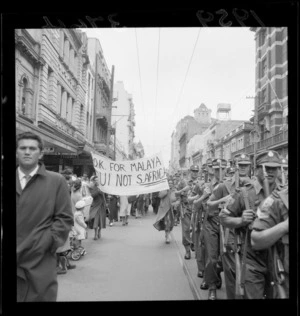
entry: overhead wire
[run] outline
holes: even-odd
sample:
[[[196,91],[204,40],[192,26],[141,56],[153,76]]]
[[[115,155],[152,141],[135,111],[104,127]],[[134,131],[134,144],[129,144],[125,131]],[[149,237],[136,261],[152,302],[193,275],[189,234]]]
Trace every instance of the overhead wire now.
[[[156,80],[156,86],[155,103],[154,113],[153,128],[153,150],[154,152],[155,135],[156,120],[157,110],[157,100],[158,82],[159,65],[159,61],[160,43],[160,29],[159,27],[158,42],[158,46],[157,59],[157,63]]]
[[[138,62],[139,76],[140,84],[140,88],[142,103],[143,115],[144,121],[145,123],[145,113],[144,106],[143,93],[142,84],[141,75],[140,62],[139,55],[138,42],[136,28],[135,29],[135,37],[136,41],[137,57]]]
[[[191,64],[194,54],[197,44],[201,29],[200,27],[199,29],[195,43],[193,49],[193,51],[190,58],[188,66],[183,83],[181,87],[181,88],[176,104],[172,113],[171,118],[169,122],[172,123],[173,123],[174,118],[174,114],[175,114],[178,107],[179,103],[184,87],[186,80]]]

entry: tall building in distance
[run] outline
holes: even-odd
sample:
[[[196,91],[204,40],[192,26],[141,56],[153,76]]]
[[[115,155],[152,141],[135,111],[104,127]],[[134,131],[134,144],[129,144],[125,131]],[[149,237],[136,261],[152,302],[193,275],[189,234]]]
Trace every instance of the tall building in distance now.
[[[134,105],[132,95],[127,92],[122,81],[119,81],[114,84],[114,99],[112,113],[112,128],[114,128],[117,141],[116,146],[119,146],[127,157],[130,155],[134,141],[135,133],[135,116]]]
[[[110,125],[112,109],[110,105],[111,81],[111,74],[108,68],[105,60],[104,55],[100,42],[97,38],[88,38],[88,43],[87,50],[91,66],[95,74],[94,104],[94,119],[93,140],[95,145],[95,149],[104,155],[107,155],[107,142],[109,137],[108,133],[109,133],[108,129]],[[109,157],[113,159],[114,155],[113,150],[110,150]]]

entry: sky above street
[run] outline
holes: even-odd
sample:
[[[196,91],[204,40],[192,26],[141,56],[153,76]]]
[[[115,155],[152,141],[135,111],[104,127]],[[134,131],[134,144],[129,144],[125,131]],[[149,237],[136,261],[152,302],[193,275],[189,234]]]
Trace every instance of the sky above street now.
[[[187,115],[194,115],[193,111],[202,103],[212,110],[212,117],[216,119],[217,103],[231,103],[231,120],[249,120],[253,113],[254,105],[254,99],[246,98],[255,96],[255,45],[254,34],[249,27],[207,27],[199,28],[192,27],[174,28],[105,28],[81,29],[90,37],[95,37],[99,39],[109,71],[115,65],[114,82],[123,81],[126,91],[132,95],[136,114],[135,141],[141,141],[145,150],[145,157],[161,152],[167,168],[171,153],[171,136],[176,127],[177,122]]]

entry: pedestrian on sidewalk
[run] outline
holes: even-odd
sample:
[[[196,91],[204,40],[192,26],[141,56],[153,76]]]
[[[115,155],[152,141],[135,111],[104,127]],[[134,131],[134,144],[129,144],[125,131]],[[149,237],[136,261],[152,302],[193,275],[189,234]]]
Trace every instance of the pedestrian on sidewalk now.
[[[60,174],[46,170],[44,164],[39,162],[43,155],[43,142],[39,136],[30,132],[26,132],[18,135],[16,145],[16,154],[18,166],[16,172],[16,203],[17,207],[16,211],[17,229],[17,302],[50,301],[56,301],[58,285],[57,280],[55,251],[60,246],[68,239],[68,235],[74,221],[72,211],[70,195],[68,193],[68,187],[66,182]]]
[[[120,218],[122,221],[122,226],[128,225],[128,220],[130,212],[131,207],[131,203],[129,203],[128,198],[127,196],[120,196],[120,215],[119,213]]]
[[[74,215],[76,210],[75,206],[78,201],[82,200],[83,196],[82,195],[82,181],[80,179],[76,179],[73,184],[72,190],[71,191],[72,210]]]
[[[138,194],[137,201],[136,215],[135,216],[136,218],[141,217],[144,215],[144,196],[145,195],[141,194],[139,196]]]
[[[86,239],[87,233],[87,226],[84,220],[83,209],[84,211],[85,205],[85,201],[83,200],[79,200],[75,205],[76,210],[74,216],[74,227],[77,233],[76,237],[77,241],[78,239],[79,247],[82,246],[82,240]]]
[[[98,177],[96,176],[92,176],[90,182],[90,192],[93,199],[93,200],[92,204],[90,208],[89,221],[90,228],[93,228],[95,232],[94,236],[94,240],[100,239],[101,237],[101,230],[102,228],[106,228],[106,203],[104,195],[104,193],[99,189],[98,185]]]
[[[109,213],[109,226],[113,226],[113,222],[115,221],[116,222],[118,221],[118,217],[119,201],[119,197],[116,195],[108,195],[108,207],[110,212]]]
[[[160,191],[158,195],[160,199],[160,203],[155,221],[156,222],[152,225],[159,231],[165,230],[165,241],[168,245],[170,242],[170,233],[172,230],[174,226],[174,216],[173,212],[172,203],[176,201],[175,191],[174,184],[172,179],[169,179],[168,181],[170,189],[166,190]]]

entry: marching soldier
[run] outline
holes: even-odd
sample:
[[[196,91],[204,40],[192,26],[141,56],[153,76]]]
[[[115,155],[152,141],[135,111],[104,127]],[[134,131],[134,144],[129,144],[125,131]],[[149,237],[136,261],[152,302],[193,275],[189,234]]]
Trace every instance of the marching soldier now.
[[[266,209],[269,202],[267,198],[272,191],[281,189],[276,181],[278,174],[278,168],[281,162],[278,153],[274,151],[261,153],[257,156],[256,167],[256,178],[250,187],[242,187],[240,193],[235,194],[224,211],[220,219],[222,225],[229,228],[234,228],[241,238],[241,244],[242,252],[240,252],[241,266],[240,290],[241,296],[247,299],[263,299],[268,293],[269,277],[267,262],[268,255],[267,250],[256,251],[251,245],[250,239],[250,235],[252,228],[252,223],[257,213],[259,214],[261,209]]]
[[[222,270],[220,260],[220,234],[219,209],[219,205],[211,205],[210,201],[214,200],[213,195],[211,195],[207,202],[207,219],[204,226],[204,238],[205,246],[207,253],[207,260],[205,268],[204,276],[204,280],[208,286],[209,291],[208,298],[210,300],[214,300],[217,298],[216,294],[216,290],[221,288],[222,284],[221,273]],[[214,159],[212,162],[212,167],[214,170],[214,177],[212,180],[211,185],[212,193],[216,189],[219,184],[221,179],[220,175],[225,173],[227,163],[225,159]]]
[[[257,250],[268,249],[269,258],[268,259],[268,270],[271,271],[271,285],[273,285],[272,298],[289,298],[289,225],[288,220],[289,216],[288,193],[288,186],[284,177],[287,171],[282,168],[288,168],[287,159],[281,159],[282,184],[285,187],[281,190],[274,190],[270,196],[265,201],[263,206],[258,213],[253,225],[253,229],[251,235],[251,242],[253,249]]]
[[[222,217],[226,208],[226,204],[230,203],[231,198],[234,194],[239,192],[241,187],[251,184],[251,179],[248,177],[250,169],[251,164],[249,156],[243,153],[235,156],[236,168],[234,175],[229,181],[229,179],[223,183],[220,184],[213,193],[210,203],[211,206],[217,205],[221,203],[225,203],[224,206],[219,215],[220,219]],[[235,233],[233,229],[225,228],[224,239],[224,250],[222,254],[222,263],[224,274],[225,285],[226,289],[227,299],[235,299],[236,297],[235,293],[236,287],[236,262],[235,253],[240,245],[239,238]]]
[[[212,170],[212,160],[209,158],[206,163],[202,167],[202,175],[205,182],[201,185],[202,193],[199,198],[196,198],[193,203],[197,213],[197,217],[195,233],[195,248],[196,258],[198,270],[197,277],[204,278],[204,273],[207,255],[206,254],[204,239],[204,231],[203,227],[207,219],[207,213],[206,211],[207,207],[206,203],[211,193],[212,189],[210,187],[210,183],[213,178],[214,174]],[[199,287],[203,290],[207,290],[208,286],[203,279],[203,281]]]
[[[199,167],[193,164],[190,169],[191,172],[190,179],[186,180],[187,174],[183,172],[183,178],[179,184],[176,192],[175,190],[175,196],[180,196],[181,202],[181,213],[182,235],[182,243],[186,251],[184,259],[189,260],[191,257],[191,248],[193,245],[191,237],[191,233],[190,229],[191,227],[192,207],[191,202],[188,201],[188,197],[192,192],[193,181],[197,179]]]

